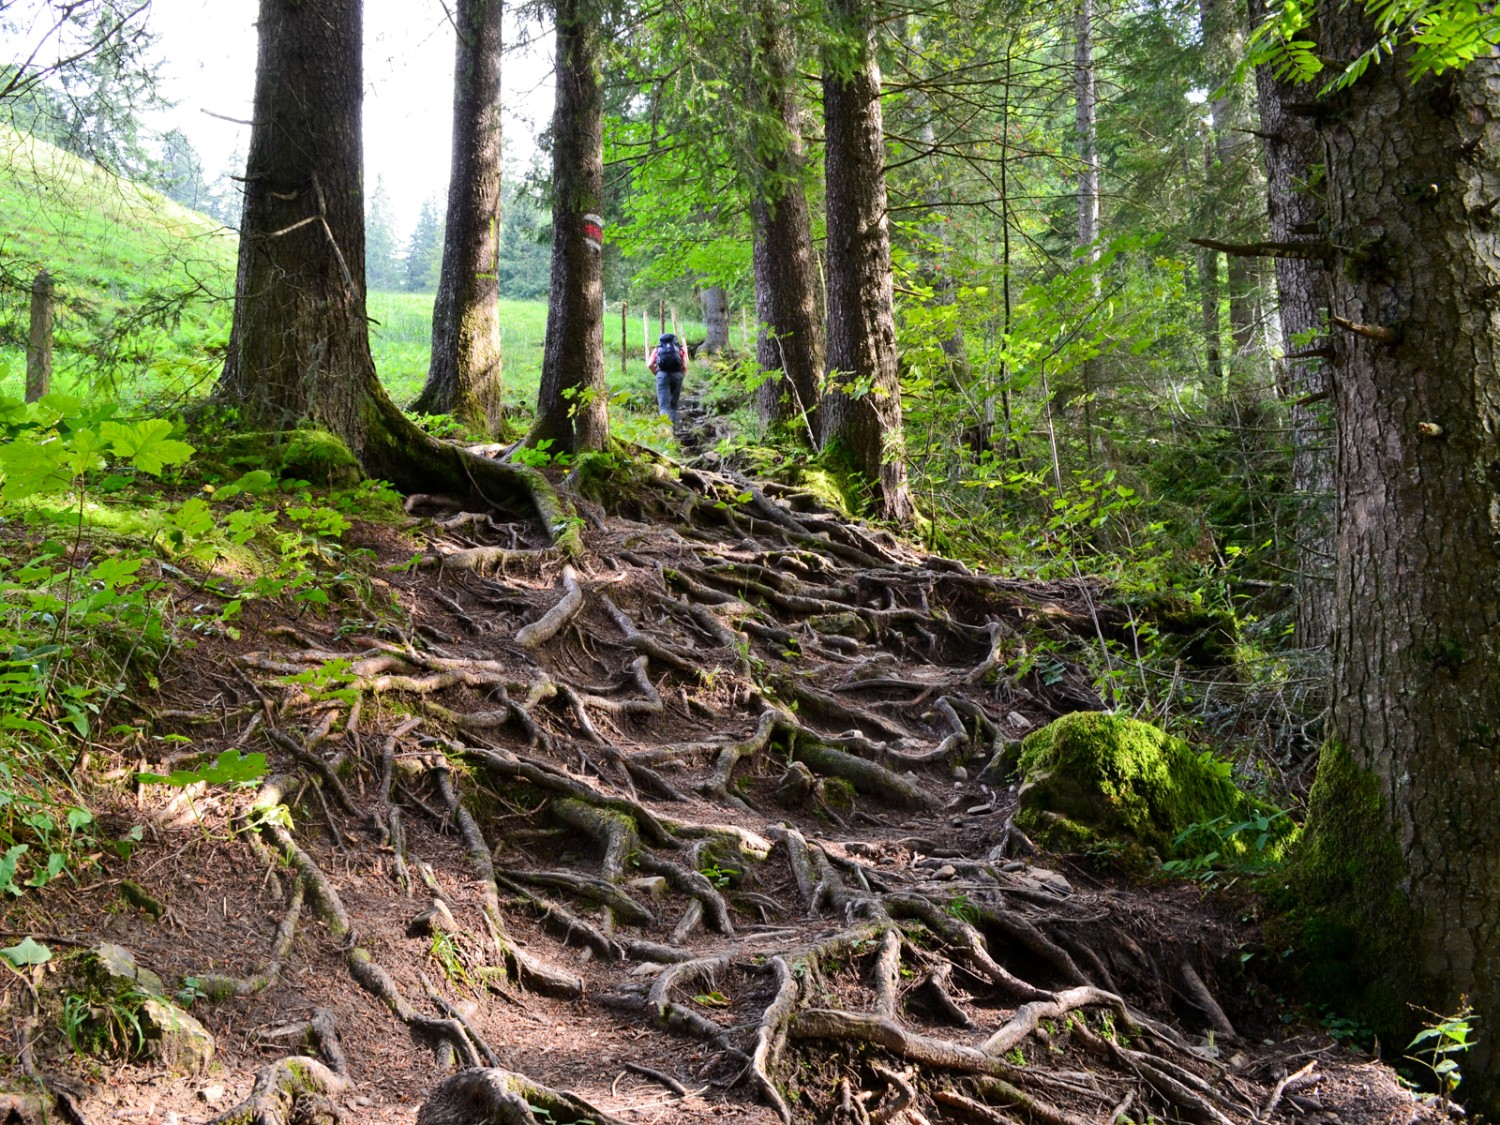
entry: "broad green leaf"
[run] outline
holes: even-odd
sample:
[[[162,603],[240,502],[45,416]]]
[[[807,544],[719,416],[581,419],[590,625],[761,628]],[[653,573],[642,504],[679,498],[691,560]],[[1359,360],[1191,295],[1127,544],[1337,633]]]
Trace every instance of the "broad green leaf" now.
[[[104,585],[112,590],[124,585],[129,585],[136,580],[137,572],[145,560],[141,556],[108,558],[104,559],[94,566],[90,574],[91,579]]]
[[[68,488],[72,478],[66,467],[69,460],[69,451],[61,442],[54,440],[44,444],[30,439],[23,439],[0,444],[0,475],[4,475],[0,487],[0,493],[6,501],[16,501],[41,494],[58,492]]]
[[[226,750],[210,765],[194,770],[178,770],[168,775],[145,773],[138,775],[141,782],[163,784],[181,787],[201,782],[218,785],[244,785],[253,783],[265,775],[267,767],[265,754],[257,753],[242,756],[238,750]]]
[[[17,896],[23,893],[21,888],[15,884],[14,877],[20,857],[29,851],[29,845],[21,844],[12,847],[0,857],[0,892],[7,892]]]
[[[49,948],[26,935],[17,945],[0,949],[0,954],[13,966],[18,968],[43,964],[51,960],[52,954]]]
[[[169,438],[173,428],[171,421],[163,419],[148,419],[143,421],[129,424],[106,422],[101,427],[101,435],[110,442],[116,455],[129,460],[136,468],[153,475],[158,475],[166,465],[179,463],[188,459],[194,451],[193,447],[184,442]]]

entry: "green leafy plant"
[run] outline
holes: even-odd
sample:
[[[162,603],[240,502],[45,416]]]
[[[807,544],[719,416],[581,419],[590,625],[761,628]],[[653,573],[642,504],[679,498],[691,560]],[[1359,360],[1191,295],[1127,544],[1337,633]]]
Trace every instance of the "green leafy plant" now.
[[[740,869],[732,867],[722,866],[716,862],[712,862],[699,868],[699,872],[704,875],[715,888],[722,889],[735,884],[742,874]]]
[[[1436,1097],[1445,1109],[1463,1080],[1458,1057],[1469,1051],[1475,1041],[1473,1025],[1475,1017],[1472,1007],[1464,999],[1455,1013],[1445,1016],[1428,1013],[1434,1019],[1409,1042],[1404,1058],[1422,1067],[1436,1087]]]
[[[1243,821],[1232,822],[1228,816],[1220,816],[1206,822],[1191,824],[1174,838],[1172,847],[1179,857],[1162,862],[1161,869],[1164,874],[1214,887],[1241,877],[1263,876],[1271,869],[1280,853],[1277,845],[1286,835],[1278,831],[1290,817],[1286,810],[1258,812]],[[1206,751],[1198,757],[1200,761],[1226,779],[1232,772],[1232,766]]]

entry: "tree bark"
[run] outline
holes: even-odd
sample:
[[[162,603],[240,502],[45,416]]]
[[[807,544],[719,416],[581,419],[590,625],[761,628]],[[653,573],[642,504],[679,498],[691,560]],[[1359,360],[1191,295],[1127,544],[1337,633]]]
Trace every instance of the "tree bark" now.
[[[706,353],[711,354],[722,352],[728,348],[729,340],[729,312],[727,292],[720,286],[710,286],[702,291],[702,299],[706,332],[706,337],[701,349]]]
[[[746,84],[751,122],[771,134],[748,147],[757,159],[750,169],[754,281],[758,322],[757,364],[764,371],[775,374],[761,385],[756,399],[763,422],[786,422],[805,412],[807,434],[817,443],[820,423],[818,408],[825,355],[825,339],[818,290],[818,265],[812,244],[810,215],[803,178],[806,159],[796,94],[795,49],[780,0],[760,0],[750,73]]]
[[[547,330],[536,419],[527,444],[551,441],[553,453],[604,449],[608,441],[607,391],[604,372],[602,286],[603,145],[602,137],[603,101],[598,68],[599,39],[598,14],[587,0],[556,0],[556,95],[553,125],[553,237]]]
[[[871,14],[865,0],[830,0],[829,9],[839,42],[825,48],[823,84],[825,125],[829,385],[822,404],[825,441],[841,445],[853,464],[875,487],[879,511],[884,518],[905,522],[916,514],[907,483],[899,376],[895,340],[891,262],[884,166],[885,158],[879,72]]]
[[[1075,28],[1074,47],[1075,135],[1079,165],[1077,194],[1078,246],[1087,252],[1091,265],[1099,262],[1100,206],[1099,162],[1097,148],[1097,86],[1093,50],[1094,0],[1076,0],[1074,15]],[[1091,459],[1095,453],[1094,401],[1099,375],[1097,358],[1090,357],[1080,366],[1085,446],[1086,453]],[[1092,292],[1096,309],[1102,299],[1102,280],[1096,271],[1092,279]]]
[[[29,335],[26,356],[27,362],[26,369],[25,402],[35,402],[50,393],[53,368],[53,341],[54,287],[51,275],[44,269],[36,274],[31,287]]]
[[[1333,440],[1328,405],[1329,380],[1323,357],[1282,360],[1276,384],[1284,397],[1290,399],[1293,493],[1296,506],[1293,524],[1297,545],[1295,641],[1303,649],[1324,649],[1331,643],[1333,615]],[[1290,105],[1307,98],[1288,82],[1277,79],[1269,66],[1257,68],[1256,81],[1266,173],[1269,232],[1271,241],[1295,242],[1317,227],[1325,215],[1322,193],[1312,187],[1315,166],[1322,164],[1322,147],[1311,119],[1288,111]],[[1309,351],[1325,325],[1329,280],[1325,262],[1283,257],[1275,260],[1281,342],[1284,355]],[[1251,23],[1259,23],[1265,16],[1263,0],[1252,0]]]
[[[1485,208],[1494,197],[1493,154],[1500,150],[1500,62],[1482,57],[1460,72],[1408,82],[1406,51],[1398,51],[1330,101],[1320,125],[1327,170],[1328,222],[1337,251],[1330,274],[1332,314],[1366,330],[1334,329],[1338,523],[1332,737],[1320,762],[1301,868],[1311,903],[1340,926],[1354,965],[1375,975],[1362,997],[1369,1019],[1400,1044],[1414,1019],[1405,1002],[1450,1014],[1466,995],[1486,1031],[1461,1063],[1469,1108],[1491,1114],[1500,1100],[1500,941],[1500,796],[1495,774],[1500,753],[1500,587],[1500,505],[1500,330],[1492,306],[1500,274]],[[1359,5],[1320,4],[1320,53],[1354,59],[1375,40]]]
[[[362,64],[361,0],[327,0],[315,6],[298,0],[261,0],[254,116],[247,167],[231,339],[215,397],[238,410],[240,424],[247,429],[281,430],[312,425],[341,437],[368,473],[407,491],[479,492],[491,501],[541,507],[551,535],[565,533],[550,495],[532,470],[475,457],[425,435],[394,404],[378,382],[369,347],[365,300],[361,133]]]
[[[1205,375],[1209,388],[1216,392],[1222,386],[1224,374],[1222,359],[1222,332],[1219,279],[1219,252],[1200,247],[1196,255],[1199,289],[1201,334],[1204,341]],[[1198,209],[1198,225],[1203,229],[1211,221],[1213,210],[1208,204],[1210,193],[1208,189],[1212,179],[1214,158],[1212,139],[1206,132],[1203,138],[1203,161],[1204,169],[1202,203]]]
[[[456,0],[456,47],[452,154],[441,271],[433,312],[431,357],[426,383],[412,408],[419,413],[452,415],[473,431],[496,434],[502,418],[502,364],[498,302],[498,265],[501,185],[501,134],[502,0]]]
[[[364,400],[375,379],[365,323],[360,114],[362,89],[360,3],[356,0],[333,0],[325,16],[288,0],[261,0],[254,121],[248,158],[231,344],[218,392],[239,406],[242,421],[253,428],[282,429],[307,419],[348,438],[356,453],[363,444]]]

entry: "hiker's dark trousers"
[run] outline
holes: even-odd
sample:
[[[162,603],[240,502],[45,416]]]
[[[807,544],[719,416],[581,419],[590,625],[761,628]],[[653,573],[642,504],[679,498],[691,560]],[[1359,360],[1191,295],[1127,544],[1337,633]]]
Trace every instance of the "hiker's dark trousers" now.
[[[667,414],[674,427],[679,421],[679,402],[685,371],[670,372],[662,370],[656,373],[657,398],[660,412]]]

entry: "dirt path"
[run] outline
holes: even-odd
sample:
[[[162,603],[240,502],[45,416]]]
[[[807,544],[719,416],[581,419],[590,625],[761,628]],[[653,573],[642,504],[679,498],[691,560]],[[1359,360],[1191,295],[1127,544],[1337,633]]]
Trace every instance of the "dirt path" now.
[[[426,565],[411,569],[412,537],[362,528],[380,564],[339,615],[249,622],[240,642],[213,641],[165,671],[142,745],[146,758],[179,745],[212,755],[231,747],[268,752],[272,774],[249,792],[128,791],[119,814],[148,820],[147,842],[104,883],[65,892],[5,926],[121,943],[175,987],[219,973],[238,996],[192,1007],[219,1042],[214,1072],[175,1080],[151,1069],[64,1061],[59,1036],[39,1040],[40,1067],[85,1081],[76,1101],[87,1121],[310,1120],[341,1107],[361,1120],[403,1122],[456,1067],[492,1068],[441,1090],[423,1121],[1029,1121],[1049,1125],[1155,1119],[1252,1123],[1291,1113],[1313,1120],[1407,1122],[1424,1113],[1383,1068],[1356,1064],[1321,1037],[1282,1040],[1275,1021],[1238,1005],[1240,934],[1182,884],[1130,889],[1036,853],[1010,823],[1014,793],[978,776],[995,751],[1063,712],[1100,705],[1083,673],[1007,675],[1028,644],[1074,645],[1114,622],[1094,589],[983,576],[827,514],[811,497],[691,468],[576,480],[588,552],[570,565],[501,513],[466,513],[436,502],[418,509]],[[119,878],[138,882],[170,908],[162,920],[119,905]],[[319,1057],[329,1069],[265,1069],[296,1053]]]

